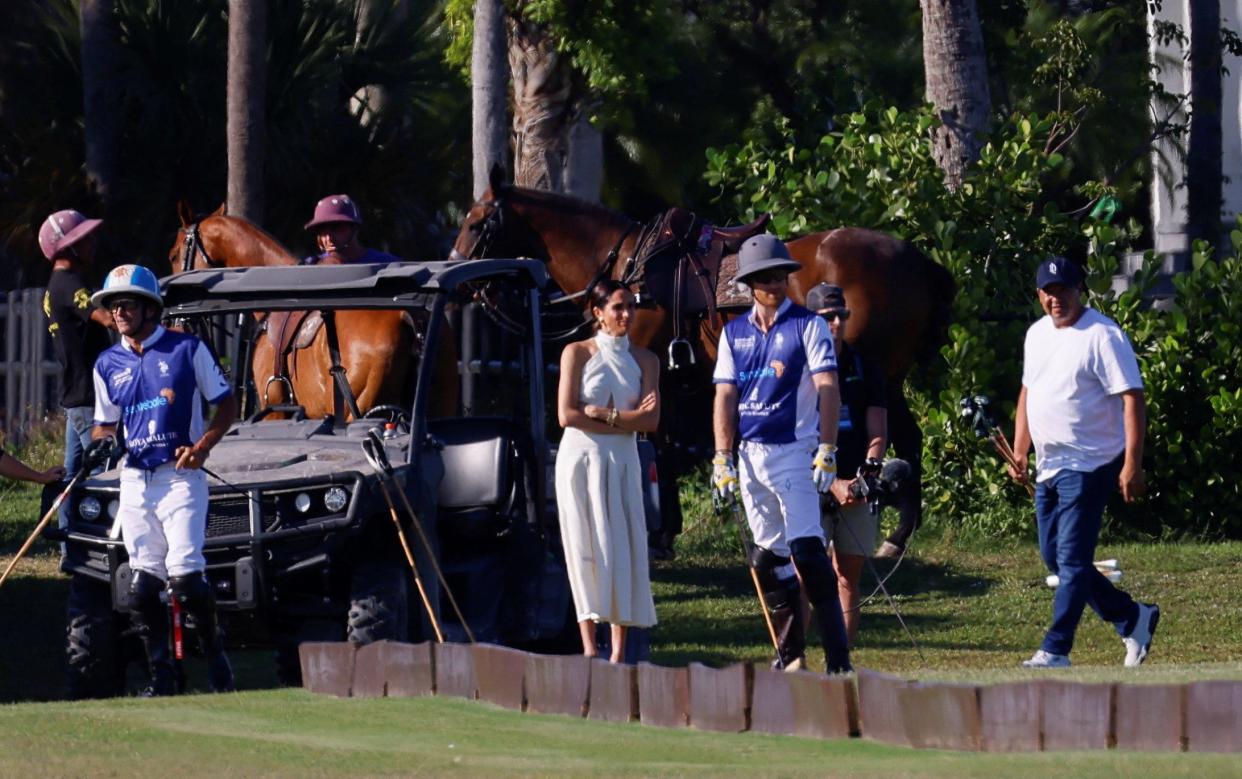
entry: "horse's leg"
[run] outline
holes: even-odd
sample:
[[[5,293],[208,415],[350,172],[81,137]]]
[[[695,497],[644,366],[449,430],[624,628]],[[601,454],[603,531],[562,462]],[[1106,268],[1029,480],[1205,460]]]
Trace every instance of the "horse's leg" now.
[[[903,550],[913,534],[922,523],[921,490],[921,472],[922,432],[910,409],[904,394],[902,381],[894,381],[889,384],[887,403],[889,437],[896,456],[907,461],[911,467],[911,477],[900,492],[894,505],[899,513],[899,525],[885,541]]]

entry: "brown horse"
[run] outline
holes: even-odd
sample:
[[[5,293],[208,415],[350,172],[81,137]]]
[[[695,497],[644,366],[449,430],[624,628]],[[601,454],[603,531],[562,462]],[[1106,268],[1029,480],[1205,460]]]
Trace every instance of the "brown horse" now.
[[[802,268],[790,277],[790,296],[800,304],[809,288],[823,281],[841,286],[851,311],[844,336],[847,342],[882,362],[889,383],[889,436],[899,457],[909,461],[917,474],[922,435],[903,395],[903,381],[918,358],[932,355],[944,341],[955,285],[948,272],[907,242],[879,232],[858,228],[842,228],[793,239],[786,244]],[[611,251],[615,258],[633,257],[642,229],[634,220],[605,208],[557,194],[509,186],[493,178],[491,188],[467,212],[454,248],[454,255],[468,257],[530,256],[545,259],[550,275],[567,294],[583,290],[604,271]],[[709,398],[685,404],[666,403],[660,438],[665,447],[710,435],[710,419],[692,419],[694,410],[710,412]],[[674,332],[673,315],[661,306],[638,310],[630,333],[633,340],[663,354]],[[703,358],[680,383],[710,393],[710,365],[714,360],[723,319],[703,316],[696,324]],[[918,478],[912,480],[911,494],[901,507],[903,527],[890,539],[902,547],[921,518]],[[662,507],[674,533],[680,529],[680,514],[675,498]],[[603,275],[620,279],[627,263],[621,260]]]
[[[391,310],[341,310],[334,315],[339,339],[340,361],[361,414],[378,405],[400,402],[418,339],[408,314]],[[235,267],[297,265],[297,259],[267,232],[243,218],[226,215],[224,207],[197,221],[183,202],[177,206],[181,225],[168,256],[174,271],[211,267]],[[326,328],[321,326],[308,346],[290,351],[288,358],[288,377],[296,402],[304,408],[308,416],[317,417],[333,412],[333,380],[329,371],[332,364]],[[264,330],[255,337],[252,368],[261,407],[289,401],[283,381],[266,382],[276,367],[273,341]],[[437,348],[437,385],[433,390],[429,413],[434,416],[452,415],[456,409],[456,381],[455,348]]]

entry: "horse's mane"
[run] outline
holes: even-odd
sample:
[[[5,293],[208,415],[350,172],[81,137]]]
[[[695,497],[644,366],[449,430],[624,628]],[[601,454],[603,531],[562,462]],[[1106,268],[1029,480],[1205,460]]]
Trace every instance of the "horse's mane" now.
[[[297,257],[282,243],[262,227],[241,216],[226,214],[216,214],[216,218],[224,219],[238,227],[249,231],[252,239],[259,243],[264,250],[288,256],[293,264],[297,264]]]
[[[608,222],[627,225],[634,221],[625,215],[599,204],[590,202],[570,195],[548,191],[509,185],[504,188],[502,194],[546,208],[567,215],[599,219]]]

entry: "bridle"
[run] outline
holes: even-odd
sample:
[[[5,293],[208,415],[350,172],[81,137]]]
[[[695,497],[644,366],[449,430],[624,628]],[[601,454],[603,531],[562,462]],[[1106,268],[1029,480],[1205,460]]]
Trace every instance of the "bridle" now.
[[[182,257],[180,272],[186,272],[193,269],[197,255],[201,254],[206,265],[210,266],[215,265],[204,246],[199,233],[200,222],[195,222],[184,227],[184,233]]]
[[[459,261],[480,259],[484,257],[497,237],[505,227],[504,216],[504,201],[498,196],[481,204],[487,210],[483,218],[478,225],[478,235],[468,252],[463,255],[454,247],[450,253],[450,260]]]

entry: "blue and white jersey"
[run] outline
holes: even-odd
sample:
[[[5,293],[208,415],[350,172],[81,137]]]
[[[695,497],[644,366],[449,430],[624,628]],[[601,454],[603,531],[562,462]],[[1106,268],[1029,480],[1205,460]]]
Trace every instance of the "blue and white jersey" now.
[[[766,334],[758,326],[754,311],[727,324],[721,336],[713,382],[733,384],[738,388],[739,434],[742,440],[769,444],[788,443],[809,438],[818,438],[818,396],[811,378],[813,374],[837,370],[837,362],[827,324],[814,313],[787,300],[778,309],[774,324]]]
[[[194,445],[203,433],[202,398],[215,405],[232,393],[220,367],[205,344],[196,337],[158,327],[141,345],[141,353],[135,352],[126,339],[100,354],[94,369],[95,404],[94,419],[95,425],[112,425],[123,419],[128,466],[151,470],[173,459],[177,447]]]

